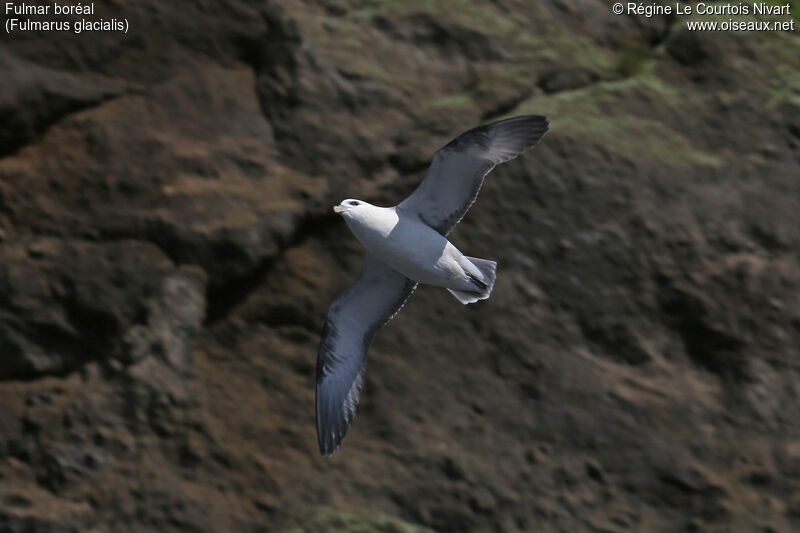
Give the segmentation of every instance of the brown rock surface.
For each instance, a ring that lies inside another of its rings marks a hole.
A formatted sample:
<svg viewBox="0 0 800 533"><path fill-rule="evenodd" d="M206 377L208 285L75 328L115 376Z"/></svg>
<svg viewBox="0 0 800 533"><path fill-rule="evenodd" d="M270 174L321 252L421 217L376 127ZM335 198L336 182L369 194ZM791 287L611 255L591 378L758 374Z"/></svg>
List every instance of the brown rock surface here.
<svg viewBox="0 0 800 533"><path fill-rule="evenodd" d="M402 531L405 526L387 515L437 531L633 531L790 532L800 528L800 43L797 33L687 32L683 18L613 17L606 2L521 1L167 2L144 0L135 3L95 2L97 18L126 17L129 33L3 33L0 46L0 531L314 531ZM499 261L498 281L491 300L464 308L443 290L422 287L372 345L361 411L341 451L328 461L318 457L314 427L314 367L319 331L328 304L354 278L361 262L361 248L328 206L350 196L391 205L413 190L436 147L480 121L529 112L548 115L552 130L532 153L497 169L451 240L466 253Z"/></svg>

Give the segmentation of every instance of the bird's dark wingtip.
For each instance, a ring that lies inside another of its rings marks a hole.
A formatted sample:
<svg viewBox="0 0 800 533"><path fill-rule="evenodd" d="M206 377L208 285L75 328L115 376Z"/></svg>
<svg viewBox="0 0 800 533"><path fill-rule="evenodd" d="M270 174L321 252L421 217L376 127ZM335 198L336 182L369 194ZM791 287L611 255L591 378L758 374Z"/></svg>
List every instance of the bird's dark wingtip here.
<svg viewBox="0 0 800 533"><path fill-rule="evenodd" d="M327 458L331 457L335 452L339 450L341 443L328 442L324 442L320 441L319 445L320 453L322 457Z"/></svg>
<svg viewBox="0 0 800 533"><path fill-rule="evenodd" d="M532 127L541 131L547 131L549 127L549 121L546 116L540 115L523 115L515 118L525 122L527 126Z"/></svg>

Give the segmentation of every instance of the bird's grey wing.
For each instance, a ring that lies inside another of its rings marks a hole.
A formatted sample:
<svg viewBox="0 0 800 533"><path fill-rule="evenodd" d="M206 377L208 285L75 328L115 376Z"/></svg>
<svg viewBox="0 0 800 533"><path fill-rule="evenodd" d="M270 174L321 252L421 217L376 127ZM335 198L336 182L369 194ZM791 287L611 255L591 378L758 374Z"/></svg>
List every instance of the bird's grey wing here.
<svg viewBox="0 0 800 533"><path fill-rule="evenodd" d="M417 284L367 253L364 265L358 278L329 308L318 353L316 379L316 416L319 445L322 455L328 456L337 450L353 420L363 384L367 350L377 331L397 313L414 290Z"/></svg>
<svg viewBox="0 0 800 533"><path fill-rule="evenodd" d="M498 164L511 160L536 144L549 127L545 116L521 116L496 122L467 131L437 151L426 176L416 190L397 207L409 213L415 213L427 224L443 235L447 235L463 217L476 198L486 174Z"/></svg>

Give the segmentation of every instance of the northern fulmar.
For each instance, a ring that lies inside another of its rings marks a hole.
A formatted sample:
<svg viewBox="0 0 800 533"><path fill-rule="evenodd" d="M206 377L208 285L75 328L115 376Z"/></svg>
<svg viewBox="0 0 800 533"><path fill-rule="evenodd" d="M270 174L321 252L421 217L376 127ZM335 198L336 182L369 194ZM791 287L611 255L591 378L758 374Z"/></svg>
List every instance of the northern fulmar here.
<svg viewBox="0 0 800 533"><path fill-rule="evenodd" d="M461 304L470 304L490 297L496 278L496 262L463 255L446 237L462 218L476 199L484 178L496 165L513 159L536 144L548 128L548 121L542 116L520 116L477 127L462 134L437 151L425 178L410 196L394 207L377 207L361 200L347 199L333 207L367 251L359 278L329 307L318 352L316 376L316 420L320 453L327 457L338 449L355 415L364 379L367 351L377 331L398 312L419 283L446 288Z"/></svg>

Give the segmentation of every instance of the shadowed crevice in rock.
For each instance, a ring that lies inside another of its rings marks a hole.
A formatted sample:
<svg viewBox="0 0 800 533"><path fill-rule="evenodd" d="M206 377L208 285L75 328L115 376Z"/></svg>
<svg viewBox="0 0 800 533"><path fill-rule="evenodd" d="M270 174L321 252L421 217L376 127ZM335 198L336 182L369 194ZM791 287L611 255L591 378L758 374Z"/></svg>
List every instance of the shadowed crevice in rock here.
<svg viewBox="0 0 800 533"><path fill-rule="evenodd" d="M12 155L27 144L44 135L49 127L64 118L75 113L100 106L105 102L120 95L108 95L83 99L69 97L65 95L43 95L47 102L46 106L33 103L32 106L42 108L41 114L34 116L24 116L9 106L3 106L0 102L0 120L13 127L15 134L8 138L0 138L0 158ZM29 104L23 101L21 104L27 107Z"/></svg>
<svg viewBox="0 0 800 533"><path fill-rule="evenodd" d="M126 91L126 85L123 81L93 74L78 75L68 72L49 69L32 63L19 60L5 52L0 57L0 64L8 89L0 94L0 121L7 126L0 130L0 158L10 156L27 144L40 138L50 126L72 114L99 106L111 99L119 97Z"/></svg>
<svg viewBox="0 0 800 533"><path fill-rule="evenodd" d="M208 327L227 317L230 312L257 289L269 275L277 261L286 250L300 245L308 239L316 238L320 233L328 228L331 223L338 221L338 217L330 215L309 214L300 221L292 233L286 238L281 240L279 251L274 255L269 257L261 264L240 276L226 281L225 283L217 286L210 286L207 294L208 308L205 323Z"/></svg>
<svg viewBox="0 0 800 533"><path fill-rule="evenodd" d="M683 343L687 354L695 363L721 377L738 381L748 380L749 374L744 340L709 323L709 318L713 315L706 297L685 289L674 288L663 291L661 298L661 307L668 317L669 323L675 328Z"/></svg>

